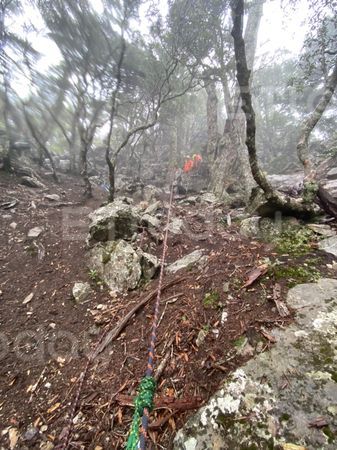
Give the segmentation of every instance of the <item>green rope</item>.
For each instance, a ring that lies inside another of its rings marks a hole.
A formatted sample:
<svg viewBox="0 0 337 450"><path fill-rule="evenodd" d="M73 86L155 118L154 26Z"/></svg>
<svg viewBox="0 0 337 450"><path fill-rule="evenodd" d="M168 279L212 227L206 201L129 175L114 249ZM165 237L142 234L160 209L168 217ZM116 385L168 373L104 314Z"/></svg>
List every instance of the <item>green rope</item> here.
<svg viewBox="0 0 337 450"><path fill-rule="evenodd" d="M149 377L145 376L142 380L139 387L139 392L134 402L135 410L126 447L126 450L133 450L137 449L137 445L139 440L139 429L141 417L145 408L152 412L153 406L153 401L156 383L153 377Z"/></svg>

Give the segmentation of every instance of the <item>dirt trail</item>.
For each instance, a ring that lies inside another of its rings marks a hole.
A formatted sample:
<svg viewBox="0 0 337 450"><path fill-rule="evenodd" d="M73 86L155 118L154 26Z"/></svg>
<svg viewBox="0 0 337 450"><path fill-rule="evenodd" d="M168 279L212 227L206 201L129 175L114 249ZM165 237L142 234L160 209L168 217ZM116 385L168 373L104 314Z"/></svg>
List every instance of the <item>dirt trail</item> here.
<svg viewBox="0 0 337 450"><path fill-rule="evenodd" d="M99 339L101 333L113 327L145 296L156 288L156 279L140 290L118 298L110 296L108 291L89 278L85 262L86 250L87 214L101 203L104 194L95 190L95 199L82 205L80 179L66 178L62 187L50 185L47 193L59 194L63 207L44 198L44 193L17 185L15 177L8 176L0 181L0 200L20 199L16 209L1 210L0 263L1 274L0 287L0 355L1 359L0 374L0 442L6 450L18 437L16 448L51 449L65 426L70 404L78 385L78 378L85 365L86 355ZM274 325L285 326L290 319L280 317L273 301L275 281L267 275L247 289L242 289L251 271L262 263L265 257L274 257L270 246L240 237L236 225L226 229L221 221L226 211L206 204L202 208L175 203L173 216L182 218L186 226L184 234L169 236L168 263L201 248L208 257L203 268L193 267L165 277L165 283L172 283L162 294L161 317L157 345L157 366L164 361L162 373L158 381L155 409L151 417L150 436L154 448L170 448L175 430L183 424L193 408L209 398L229 372L236 368L257 351L266 351L272 342L267 329ZM96 449L123 449L133 411L130 404L145 370L153 304L152 300L132 318L123 332L92 364L82 393L72 436L73 448ZM94 292L87 304L76 305L70 295L75 281L90 281ZM37 247L27 237L28 230L40 226L43 230ZM282 297L287 289L286 280L280 282ZM157 255L161 254L161 244L152 249ZM149 243L145 236L141 244L145 246ZM23 304L31 292L33 299ZM322 259L321 268L326 267Z"/></svg>

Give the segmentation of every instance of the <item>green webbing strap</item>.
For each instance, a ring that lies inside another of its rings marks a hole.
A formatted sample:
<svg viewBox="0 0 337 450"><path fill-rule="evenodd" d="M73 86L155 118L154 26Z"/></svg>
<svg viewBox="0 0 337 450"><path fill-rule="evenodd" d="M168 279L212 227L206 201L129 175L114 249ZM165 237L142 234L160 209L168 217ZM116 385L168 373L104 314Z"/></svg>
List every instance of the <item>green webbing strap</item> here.
<svg viewBox="0 0 337 450"><path fill-rule="evenodd" d="M148 409L148 411L152 411L153 407L153 401L156 383L153 377L146 376L142 380L139 386L139 392L134 402L135 406L135 409L128 439L126 446L126 450L136 450L139 440L139 433L140 421L143 414L144 408Z"/></svg>

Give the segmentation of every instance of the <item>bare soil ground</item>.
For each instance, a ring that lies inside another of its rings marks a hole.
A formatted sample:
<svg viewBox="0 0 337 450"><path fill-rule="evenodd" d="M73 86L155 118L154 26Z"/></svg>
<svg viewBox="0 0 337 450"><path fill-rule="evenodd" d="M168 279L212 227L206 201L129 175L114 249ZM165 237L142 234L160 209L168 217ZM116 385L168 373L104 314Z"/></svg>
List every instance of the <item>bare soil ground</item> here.
<svg viewBox="0 0 337 450"><path fill-rule="evenodd" d="M60 186L47 182L48 192L20 186L15 176L0 173L0 204L16 199L20 202L12 209L0 209L0 393L0 443L3 449L52 449L66 429L71 405L79 387L79 378L86 364L87 356L103 334L114 327L138 302L156 289L158 280L153 280L138 290L116 298L88 275L85 238L88 224L88 213L99 206L105 198L97 188L94 199L83 203L81 198L82 184L80 179L64 176ZM285 327L292 318L281 318L275 304L275 295L285 298L289 279L275 280L270 271L252 284L246 282L255 277L252 271L263 264L265 258L280 259L295 267L304 264L307 258L316 259L315 267L323 275L332 275L326 265L332 259L314 249L308 256L295 259L277 255L270 245L246 239L239 235L237 226L225 227L221 222L227 211L211 206L184 206L175 202L173 215L184 218L189 232L179 235L170 235L168 245L168 263L199 248L209 256L203 268L194 267L165 276L161 305L161 319L158 333L156 367L165 361L157 386L154 410L150 418L149 448L171 449L175 430L182 426L190 414L214 393L228 374L257 352L266 351L274 342L269 330L275 326ZM154 300L153 298L127 324L121 333L90 365L76 411L70 448L95 449L122 449L125 443L133 412L132 401L145 371ZM86 304L76 304L70 294L75 281L90 281L94 292ZM44 230L37 240L27 238L28 231L37 226ZM44 194L60 194L61 201L46 200ZM139 238L144 249L149 242L147 235ZM160 243L152 249L159 256L163 247Z"/></svg>

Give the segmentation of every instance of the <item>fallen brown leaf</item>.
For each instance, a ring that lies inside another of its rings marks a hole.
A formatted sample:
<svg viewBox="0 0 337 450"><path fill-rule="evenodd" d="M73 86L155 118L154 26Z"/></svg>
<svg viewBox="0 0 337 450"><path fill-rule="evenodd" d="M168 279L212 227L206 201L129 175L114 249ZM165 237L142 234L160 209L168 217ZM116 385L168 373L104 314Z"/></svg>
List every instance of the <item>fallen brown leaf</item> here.
<svg viewBox="0 0 337 450"><path fill-rule="evenodd" d="M248 278L246 282L243 286L242 289L246 288L250 286L259 278L267 273L269 268L268 264L264 264L256 268L249 272L247 276Z"/></svg>

